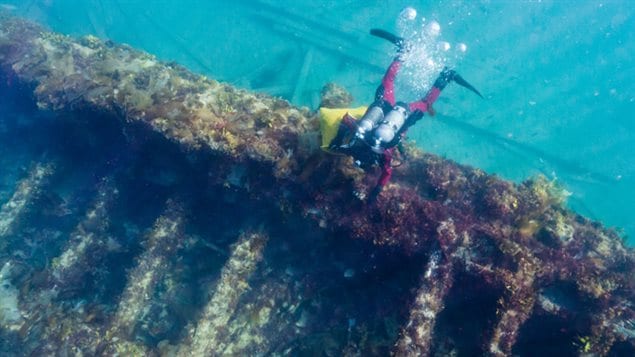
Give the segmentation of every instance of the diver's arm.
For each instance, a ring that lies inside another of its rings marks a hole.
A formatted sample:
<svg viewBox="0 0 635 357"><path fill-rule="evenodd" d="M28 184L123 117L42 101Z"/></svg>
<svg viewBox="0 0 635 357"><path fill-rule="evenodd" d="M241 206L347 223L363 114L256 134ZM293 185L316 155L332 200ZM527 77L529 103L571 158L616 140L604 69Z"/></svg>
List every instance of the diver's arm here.
<svg viewBox="0 0 635 357"><path fill-rule="evenodd" d="M379 178L378 182L369 195L368 203L373 203L376 199L382 190L384 186L388 183L392 175L393 169L391 165L393 153L394 148L389 148L384 151L382 158L382 172Z"/></svg>

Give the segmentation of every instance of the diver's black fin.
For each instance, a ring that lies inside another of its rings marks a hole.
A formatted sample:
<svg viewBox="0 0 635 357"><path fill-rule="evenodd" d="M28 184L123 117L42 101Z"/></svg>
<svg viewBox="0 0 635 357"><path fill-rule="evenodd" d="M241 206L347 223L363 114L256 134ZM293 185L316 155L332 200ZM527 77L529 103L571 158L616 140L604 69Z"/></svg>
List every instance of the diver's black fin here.
<svg viewBox="0 0 635 357"><path fill-rule="evenodd" d="M404 43L404 39L387 31L380 29L376 29L376 28L370 30L370 34L384 39L389 41L395 45L401 48L402 47Z"/></svg>
<svg viewBox="0 0 635 357"><path fill-rule="evenodd" d="M465 80L459 74L455 73L452 79L458 84L470 90L482 98L484 98L483 97L479 91Z"/></svg>

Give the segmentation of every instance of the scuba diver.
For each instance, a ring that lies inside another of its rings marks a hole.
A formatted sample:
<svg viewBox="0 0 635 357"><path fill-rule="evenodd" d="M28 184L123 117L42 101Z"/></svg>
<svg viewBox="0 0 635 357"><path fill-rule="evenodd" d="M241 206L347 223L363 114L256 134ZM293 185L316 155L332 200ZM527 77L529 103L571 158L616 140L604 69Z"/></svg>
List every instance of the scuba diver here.
<svg viewBox="0 0 635 357"><path fill-rule="evenodd" d="M328 145L328 151L352 156L356 165L366 171L373 167L379 166L382 171L375 188L371 192L369 196L369 202L373 202L390 179L393 167L392 163L395 147L405 156L401 141L405 137L406 131L427 113L434 117L435 112L432 106L446 86L453 81L482 97L478 91L453 70L444 68L435 81L432 87L422 99L409 103L395 101L394 82L402 63L402 56L408 52L408 45L403 38L379 29L371 29L370 34L387 40L397 46L398 54L388 68L381 82L376 91L375 100L365 111L362 117L358 120L347 111L341 119L337 133Z"/></svg>

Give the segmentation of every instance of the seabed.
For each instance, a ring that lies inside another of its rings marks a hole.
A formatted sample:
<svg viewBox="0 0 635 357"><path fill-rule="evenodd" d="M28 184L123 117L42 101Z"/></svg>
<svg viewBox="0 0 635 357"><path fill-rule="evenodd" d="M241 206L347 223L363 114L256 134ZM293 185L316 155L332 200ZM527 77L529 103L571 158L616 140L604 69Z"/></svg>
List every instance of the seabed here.
<svg viewBox="0 0 635 357"><path fill-rule="evenodd" d="M2 177L0 183L0 354L5 355L328 355L635 355L635 254L616 233L563 207L563 193L554 183L540 177L516 184L410 147L410 158L395 170L394 179L372 206L362 200L377 178L356 169L349 158L324 154L319 148L319 126L316 113L269 96L245 91L192 73L174 63L163 63L147 53L93 37L73 38L50 32L24 20L5 17L0 19L0 128ZM346 106L351 98L333 85L324 95L323 105Z"/></svg>

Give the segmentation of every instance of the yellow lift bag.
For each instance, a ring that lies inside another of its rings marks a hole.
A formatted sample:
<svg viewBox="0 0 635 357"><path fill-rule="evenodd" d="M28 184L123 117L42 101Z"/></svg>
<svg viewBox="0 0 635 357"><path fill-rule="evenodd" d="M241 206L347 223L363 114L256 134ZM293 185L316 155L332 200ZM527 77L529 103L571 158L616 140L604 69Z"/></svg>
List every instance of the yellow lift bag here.
<svg viewBox="0 0 635 357"><path fill-rule="evenodd" d="M355 118L359 118L365 114L367 107L365 106L354 108L323 108L325 107L319 108L320 126L322 137L322 144L321 148L328 151L329 146L331 142L335 137L337 135L342 119L346 113Z"/></svg>

